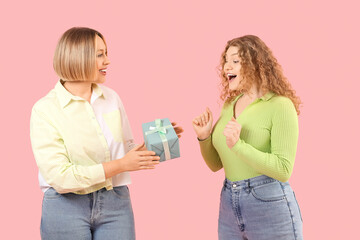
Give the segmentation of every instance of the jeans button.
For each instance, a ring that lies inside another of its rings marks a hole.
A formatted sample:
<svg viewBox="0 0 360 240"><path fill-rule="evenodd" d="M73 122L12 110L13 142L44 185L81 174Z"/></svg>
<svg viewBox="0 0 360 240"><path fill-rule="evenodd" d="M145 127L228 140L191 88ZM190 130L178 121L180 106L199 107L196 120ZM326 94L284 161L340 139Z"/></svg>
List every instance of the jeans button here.
<svg viewBox="0 0 360 240"><path fill-rule="evenodd" d="M235 188L236 186L236 184L231 185Z"/></svg>

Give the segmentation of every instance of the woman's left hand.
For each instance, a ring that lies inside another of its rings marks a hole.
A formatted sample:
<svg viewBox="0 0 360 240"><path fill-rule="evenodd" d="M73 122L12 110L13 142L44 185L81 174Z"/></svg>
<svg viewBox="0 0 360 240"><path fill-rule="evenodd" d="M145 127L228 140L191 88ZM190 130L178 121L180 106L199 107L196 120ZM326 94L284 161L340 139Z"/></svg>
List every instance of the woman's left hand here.
<svg viewBox="0 0 360 240"><path fill-rule="evenodd" d="M178 123L174 122L171 123L174 128L175 131L179 139L181 137L181 133L184 131L182 127L178 126L175 125Z"/></svg>
<svg viewBox="0 0 360 240"><path fill-rule="evenodd" d="M232 118L225 127L224 131L223 133L226 138L226 142L227 146L231 149L236 143L239 139L242 126L236 121L234 117L232 117Z"/></svg>

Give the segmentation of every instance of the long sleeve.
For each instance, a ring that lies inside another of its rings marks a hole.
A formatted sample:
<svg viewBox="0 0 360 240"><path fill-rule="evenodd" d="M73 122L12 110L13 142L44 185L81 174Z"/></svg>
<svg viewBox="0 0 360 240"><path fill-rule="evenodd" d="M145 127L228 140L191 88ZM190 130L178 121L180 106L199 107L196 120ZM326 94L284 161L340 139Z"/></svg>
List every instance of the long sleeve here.
<svg viewBox="0 0 360 240"><path fill-rule="evenodd" d="M125 148L125 153L129 152L132 149L137 145L134 142L134 140L130 124L126 113L125 108L122 102L119 97L120 96L117 96L119 104L119 110L121 114L121 117L123 129L123 133Z"/></svg>
<svg viewBox="0 0 360 240"><path fill-rule="evenodd" d="M40 171L46 182L55 189L58 193L74 192L93 186L93 185L105 182L105 176L102 164L80 165L72 163L69 159L65 145L60 133L48 118L43 114L39 113L33 108L30 124L30 135L33 152Z"/></svg>
<svg viewBox="0 0 360 240"><path fill-rule="evenodd" d="M219 170L223 167L222 163L218 154L212 143L212 136L211 136L204 140L199 140L200 147L201 153L207 165L211 170L215 172Z"/></svg>
<svg viewBox="0 0 360 240"><path fill-rule="evenodd" d="M271 177L284 182L289 179L293 169L297 147L298 135L298 118L292 102L290 100L280 102L274 115L272 120L271 135L271 152L269 153L260 151L255 148L241 139L237 142L231 150L243 161L260 173L264 174Z"/></svg>

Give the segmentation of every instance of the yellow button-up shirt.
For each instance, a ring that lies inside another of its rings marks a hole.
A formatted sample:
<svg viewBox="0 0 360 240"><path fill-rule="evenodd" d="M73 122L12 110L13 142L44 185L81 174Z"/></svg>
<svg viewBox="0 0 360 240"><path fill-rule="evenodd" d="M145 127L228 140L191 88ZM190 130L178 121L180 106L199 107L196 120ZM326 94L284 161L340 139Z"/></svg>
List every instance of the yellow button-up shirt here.
<svg viewBox="0 0 360 240"><path fill-rule="evenodd" d="M40 186L44 192L51 186L58 192L63 193L72 192L80 194L86 194L103 188L110 189L114 186L130 184L130 177L127 172L119 174L111 179L106 179L102 163L123 157L134 145L130 126L121 100L115 92L107 87L94 84L91 99L91 104L85 100L68 92L59 81L53 89L33 106L30 124L30 138L35 159L39 168L39 178Z"/></svg>

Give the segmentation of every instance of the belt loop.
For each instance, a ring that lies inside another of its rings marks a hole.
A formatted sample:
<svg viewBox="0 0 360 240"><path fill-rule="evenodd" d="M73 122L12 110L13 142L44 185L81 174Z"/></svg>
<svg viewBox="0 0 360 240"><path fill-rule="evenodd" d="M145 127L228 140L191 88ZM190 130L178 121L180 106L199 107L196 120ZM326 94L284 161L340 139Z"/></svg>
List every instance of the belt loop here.
<svg viewBox="0 0 360 240"><path fill-rule="evenodd" d="M245 180L246 184L246 192L249 193L250 193L251 189L250 183L250 179L246 179L248 180Z"/></svg>
<svg viewBox="0 0 360 240"><path fill-rule="evenodd" d="M226 188L232 188L230 187L229 187L230 183L230 181L226 178L224 182L224 187Z"/></svg>

